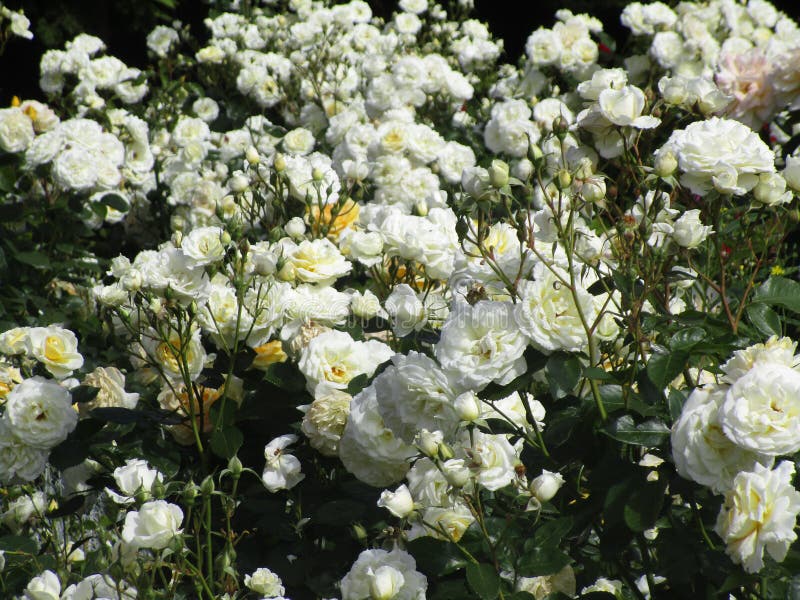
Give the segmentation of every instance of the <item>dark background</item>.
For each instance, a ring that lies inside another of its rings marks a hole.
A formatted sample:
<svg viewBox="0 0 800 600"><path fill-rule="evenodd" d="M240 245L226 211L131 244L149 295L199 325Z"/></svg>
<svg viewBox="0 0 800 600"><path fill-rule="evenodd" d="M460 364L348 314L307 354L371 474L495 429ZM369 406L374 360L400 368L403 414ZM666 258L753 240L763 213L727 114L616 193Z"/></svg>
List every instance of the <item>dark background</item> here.
<svg viewBox="0 0 800 600"><path fill-rule="evenodd" d="M130 66L146 65L145 37L154 25L178 19L189 25L197 39L206 39L208 34L202 22L208 11L208 6L200 0L25 0L5 3L12 9L23 7L31 21L35 39L29 42L15 38L8 43L5 54L0 60L0 106L7 106L12 96L43 99L38 87L38 60L47 48L61 48L65 42L81 31L97 35L105 41L110 52ZM587 0L475 0L475 17L488 23L491 31L505 42L504 61L515 62L523 51L526 37L539 26L552 26L555 10L567 7L576 13L588 13L602 20L606 32L622 43L627 31L619 24L619 15L627 0L604 0L599 2ZM800 0L773 0L774 5L796 20L800 19ZM368 0L376 14L388 18L396 5L396 0Z"/></svg>

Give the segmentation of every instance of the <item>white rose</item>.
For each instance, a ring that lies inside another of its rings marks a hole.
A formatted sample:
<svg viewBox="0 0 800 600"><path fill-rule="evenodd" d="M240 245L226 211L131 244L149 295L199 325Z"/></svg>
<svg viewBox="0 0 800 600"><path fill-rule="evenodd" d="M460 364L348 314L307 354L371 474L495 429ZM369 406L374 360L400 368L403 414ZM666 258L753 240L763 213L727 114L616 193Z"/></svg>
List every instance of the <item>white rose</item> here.
<svg viewBox="0 0 800 600"><path fill-rule="evenodd" d="M158 25L149 33L146 39L147 48L158 57L165 57L173 46L179 41L178 33L173 28L161 25Z"/></svg>
<svg viewBox="0 0 800 600"><path fill-rule="evenodd" d="M454 400L459 390L453 378L446 375L434 360L423 354L411 350L407 355L397 354L392 357L392 364L376 377L372 385L375 389L378 401L378 409L385 424L394 434L410 444L418 433L421 429L440 430L451 436L460 421L454 410Z"/></svg>
<svg viewBox="0 0 800 600"><path fill-rule="evenodd" d="M338 452L338 444L345 427L350 410L351 396L345 392L325 386L317 387L316 399L306 408L301 426L301 430L309 440L310 444L322 454L328 456L336 456Z"/></svg>
<svg viewBox="0 0 800 600"><path fill-rule="evenodd" d="M767 206L773 206L790 202L793 197L792 193L786 191L786 180L781 174L775 173L762 173L759 177L758 183L753 189L753 194L755 199L759 204Z"/></svg>
<svg viewBox="0 0 800 600"><path fill-rule="evenodd" d="M609 88L600 92L598 99L598 105L603 116L612 123L619 126L628 126L640 129L646 129L655 128L661 120L650 116L641 116L645 103L645 96L640 88L633 86L626 86L620 89Z"/></svg>
<svg viewBox="0 0 800 600"><path fill-rule="evenodd" d="M704 226L700 220L700 209L687 210L673 225L672 238L679 246L686 248L695 248L701 244L714 229L710 226Z"/></svg>
<svg viewBox="0 0 800 600"><path fill-rule="evenodd" d="M375 487L384 487L400 481L409 469L408 459L416 453L415 449L398 438L385 425L379 413L375 387L370 385L353 398L350 408L350 414L339 444L339 456L346 469L362 481Z"/></svg>
<svg viewBox="0 0 800 600"><path fill-rule="evenodd" d="M25 590L25 600L59 600L61 595L61 584L57 575L50 570L46 570L38 576L33 578L28 584Z"/></svg>
<svg viewBox="0 0 800 600"><path fill-rule="evenodd" d="M742 471L751 471L758 462L768 467L772 466L772 458L743 448L735 444L724 434L719 421L719 408L726 398L727 386L711 385L693 390L683 407L680 417L673 424L671 438L672 454L678 473L683 477L709 487L717 494L729 489L736 474Z"/></svg>
<svg viewBox="0 0 800 600"><path fill-rule="evenodd" d="M466 436L462 441L470 469L476 477L477 483L488 490L495 491L511 483L516 476L514 468L518 461L517 454L505 435L497 435L485 434L479 431L474 431L471 436Z"/></svg>
<svg viewBox="0 0 800 600"><path fill-rule="evenodd" d="M5 412L2 418L14 435L26 444L42 449L49 449L64 441L77 424L78 414L72 407L70 394L64 387L43 378L37 376L25 380L14 388L6 397Z"/></svg>
<svg viewBox="0 0 800 600"><path fill-rule="evenodd" d="M97 181L97 173L94 167L93 155L84 148L75 146L59 153L53 162L53 177L58 184L66 189L81 191L87 190L93 187Z"/></svg>
<svg viewBox="0 0 800 600"><path fill-rule="evenodd" d="M556 62L559 58L563 49L560 37L553 31L549 29L539 28L530 35L526 42L526 54L529 60L536 66L543 66L550 65Z"/></svg>
<svg viewBox="0 0 800 600"><path fill-rule="evenodd" d="M378 232L366 232L347 229L340 235L339 242L340 250L347 256L358 261L368 267L376 265L382 261L383 240L381 236Z"/></svg>
<svg viewBox="0 0 800 600"><path fill-rule="evenodd" d="M530 490L539 502L546 502L552 499L565 482L563 477L560 473L543 470L541 474L534 479L530 484Z"/></svg>
<svg viewBox="0 0 800 600"><path fill-rule="evenodd" d="M290 154L301 155L309 154L313 150L315 143L314 135L307 129L301 127L290 131L283 137L283 149Z"/></svg>
<svg viewBox="0 0 800 600"><path fill-rule="evenodd" d="M77 584L73 584L66 589L62 595L61 600L136 600L137 596L137 590L125 581L114 581L111 576L97 573L87 577Z"/></svg>
<svg viewBox="0 0 800 600"><path fill-rule="evenodd" d="M266 488L271 492L292 488L306 477L301 472L301 463L296 457L286 452L286 448L298 441L297 435L288 434L277 437L267 444L264 451L266 462L262 476L262 480Z"/></svg>
<svg viewBox="0 0 800 600"><path fill-rule="evenodd" d="M113 472L113 476L120 494L106 487L107 494L118 504L128 504L132 503L137 492L143 492L146 498L150 498L150 491L155 481L163 481L163 476L158 470L150 468L146 461L142 459L127 459L125 466L117 467Z"/></svg>
<svg viewBox="0 0 800 600"><path fill-rule="evenodd" d="M0 482L9 482L15 477L27 481L31 481L38 477L44 470L49 454L48 450L34 447L22 442L13 432L10 427L4 420L0 420Z"/></svg>
<svg viewBox="0 0 800 600"><path fill-rule="evenodd" d="M791 483L795 465L785 460L772 470L757 464L752 472L742 472L737 475L720 511L715 529L727 544L726 552L736 564L741 564L747 573L759 572L764 567L763 556L765 549L775 561L781 562L785 557L791 544L796 540L797 536L794 532L797 516L800 511L800 494Z"/></svg>
<svg viewBox="0 0 800 600"><path fill-rule="evenodd" d="M392 328L397 337L403 337L414 331L418 331L423 328L427 321L424 306L412 288L405 283L395 286L390 295L385 301L384 306L392 321Z"/></svg>
<svg viewBox="0 0 800 600"><path fill-rule="evenodd" d="M692 122L685 129L674 131L665 145L655 153L657 157L663 152L670 151L677 155L679 167L683 172L680 182L696 194L703 195L715 188L722 193L741 195L755 187L761 173L771 173L775 171L773 151L750 128L736 121L713 117L709 120Z"/></svg>
<svg viewBox="0 0 800 600"><path fill-rule="evenodd" d="M404 518L410 515L414 509L414 502L407 486L404 484L397 488L394 492L387 490L383 491L377 503L378 506L386 508L390 513L399 518Z"/></svg>
<svg viewBox="0 0 800 600"><path fill-rule="evenodd" d="M187 235L182 238L181 243L181 249L183 253L189 260L190 266L205 266L219 261L223 259L225 254L226 246L223 242L225 238L226 234L220 227L210 226L212 227L202 227L194 229Z"/></svg>
<svg viewBox="0 0 800 600"><path fill-rule="evenodd" d="M376 295L368 290L366 290L362 293L354 290L351 295L351 309L353 314L360 318L367 319L371 319L377 316L387 317L386 312L381 308L380 301Z"/></svg>
<svg viewBox="0 0 800 600"><path fill-rule="evenodd" d="M267 598L282 596L285 592L281 579L274 573L266 568L258 568L250 575L245 575L244 582L246 587L259 594Z"/></svg>
<svg viewBox="0 0 800 600"><path fill-rule="evenodd" d="M512 303L481 301L472 306L465 304L457 306L450 314L442 328L441 337L435 348L435 355L445 372L451 374L466 387L482 388L492 381L505 385L523 373L527 366L522 355L528 342L514 321Z"/></svg>
<svg viewBox="0 0 800 600"><path fill-rule="evenodd" d="M33 123L31 119L20 107L10 107L12 108L0 109L0 149L10 153L16 153L26 151L34 139L35 135Z"/></svg>
<svg viewBox="0 0 800 600"><path fill-rule="evenodd" d="M800 450L800 373L789 367L770 363L758 363L731 386L720 409L719 419L726 436L743 448L773 456L792 454Z"/></svg>
<svg viewBox="0 0 800 600"><path fill-rule="evenodd" d="M422 511L421 520L426 524L418 529L412 528L408 535L409 541L423 535L428 535L438 539L458 542L470 526L476 521L468 506L458 503L449 507L430 507Z"/></svg>
<svg viewBox="0 0 800 600"><path fill-rule="evenodd" d="M306 378L308 391L313 394L322 383L336 389L346 389L349 382L355 377L362 374L372 375L379 365L389 359L393 353L389 346L375 340L363 341L355 341L349 334L339 331L328 331L314 338L302 351L298 366L300 370Z"/></svg>
<svg viewBox="0 0 800 600"><path fill-rule="evenodd" d="M784 178L791 189L796 192L800 192L800 156L790 156L786 158L785 169L783 173Z"/></svg>
<svg viewBox="0 0 800 600"><path fill-rule="evenodd" d="M763 362L783 365L787 367L792 367L796 364L795 355L797 343L788 337L771 336L765 343L758 343L741 350L735 351L730 359L720 367L724 374L724 381L732 384L750 370L757 363Z"/></svg>
<svg viewBox="0 0 800 600"><path fill-rule="evenodd" d="M424 575L416 571L416 563L412 555L397 548L389 552L380 549L366 550L361 553L349 571L340 582L342 600L364 600L369 597L379 600L415 600L426 597L427 581ZM380 595L386 593L387 589L394 595ZM392 571L383 568L388 566ZM373 595L373 591L379 595Z"/></svg>
<svg viewBox="0 0 800 600"><path fill-rule="evenodd" d="M46 516L49 499L42 491L37 491L30 494L21 496L7 504L7 509L1 516L3 524L16 533L24 525L35 519L40 519Z"/></svg>
<svg viewBox="0 0 800 600"><path fill-rule="evenodd" d="M102 407L118 407L132 409L138 404L139 394L126 392L124 388L125 384L125 375L115 367L97 367L94 371L86 376L82 384L98 388L100 390L92 401L78 405L82 415L95 408Z"/></svg>
<svg viewBox="0 0 800 600"><path fill-rule="evenodd" d="M124 544L136 548L146 548L154 550L163 549L182 533L180 528L184 515L180 507L162 500L157 500L144 503L138 511L130 511L126 515L121 537Z"/></svg>
<svg viewBox="0 0 800 600"><path fill-rule="evenodd" d="M306 283L314 283L325 286L331 285L339 278L350 272L352 266L329 239L317 239L312 241L305 240L295 247L288 249L287 261L294 269L297 280Z"/></svg>

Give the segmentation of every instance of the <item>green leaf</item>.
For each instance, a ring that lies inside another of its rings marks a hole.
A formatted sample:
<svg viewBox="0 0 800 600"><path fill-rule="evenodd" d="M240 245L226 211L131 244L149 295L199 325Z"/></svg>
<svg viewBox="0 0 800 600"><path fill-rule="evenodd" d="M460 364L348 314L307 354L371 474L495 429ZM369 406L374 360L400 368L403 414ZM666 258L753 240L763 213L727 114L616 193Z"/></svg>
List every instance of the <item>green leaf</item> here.
<svg viewBox="0 0 800 600"><path fill-rule="evenodd" d="M73 405L74 403L84 403L92 401L98 394L101 388L87 385L78 385L70 390Z"/></svg>
<svg viewBox="0 0 800 600"><path fill-rule="evenodd" d="M662 350L657 350L651 355L646 368L648 376L655 386L659 388L664 388L686 367L686 363L689 356L689 351L682 349L670 351Z"/></svg>
<svg viewBox="0 0 800 600"><path fill-rule="evenodd" d="M556 573L562 569L571 562L570 556L553 546L547 547L537 547L526 553L520 560L518 566L517 574L521 576L528 577L548 575Z"/></svg>
<svg viewBox="0 0 800 600"><path fill-rule="evenodd" d="M534 600L537 598L532 594L525 591L519 591L505 597L509 600Z"/></svg>
<svg viewBox="0 0 800 600"><path fill-rule="evenodd" d="M758 331L766 336L782 336L782 331L781 321L779 315L766 304L751 304L746 311L748 318Z"/></svg>
<svg viewBox="0 0 800 600"><path fill-rule="evenodd" d="M582 366L577 356L565 353L555 353L549 358L545 367L545 375L549 384L551 395L556 399L561 398L572 392L579 382L582 372Z"/></svg>
<svg viewBox="0 0 800 600"><path fill-rule="evenodd" d="M212 451L218 456L222 458L229 459L236 455L239 449L242 445L244 441L244 437L241 431L234 426L230 426L223 429L214 431L211 437L210 444Z"/></svg>
<svg viewBox="0 0 800 600"><path fill-rule="evenodd" d="M634 421L632 415L624 415L604 427L600 430L610 437L624 443L641 446L654 447L661 445L667 440L670 434L670 430L661 420L650 419L638 425Z"/></svg>
<svg viewBox="0 0 800 600"><path fill-rule="evenodd" d="M127 213L130 209L130 205L128 201L119 194L110 193L103 196L101 200L103 204L120 212Z"/></svg>
<svg viewBox="0 0 800 600"><path fill-rule="evenodd" d="M369 379L369 376L365 374L360 374L352 379L348 384L346 392L352 396L354 396L360 392L366 385Z"/></svg>
<svg viewBox="0 0 800 600"><path fill-rule="evenodd" d="M49 258L43 253L35 251L28 252L18 252L13 256L17 261L38 268L48 268L51 264Z"/></svg>
<svg viewBox="0 0 800 600"><path fill-rule="evenodd" d="M469 563L466 568L466 575L467 581L474 592L483 600L493 600L498 596L500 589L500 578L493 566L486 564Z"/></svg>
<svg viewBox="0 0 800 600"><path fill-rule="evenodd" d="M364 516L365 508L364 503L346 499L328 501L319 507L313 515L312 520L319 524L339 526L355 521Z"/></svg>
<svg viewBox="0 0 800 600"><path fill-rule="evenodd" d="M0 537L0 551L9 552L14 552L35 555L38 550L38 544L33 540L25 536L8 535Z"/></svg>
<svg viewBox="0 0 800 600"><path fill-rule="evenodd" d="M534 534L534 541L536 545L541 547L548 546L554 546L558 544L565 535L569 532L573 525L573 519L570 517L565 517L543 523L542 525L538 527Z"/></svg>
<svg viewBox="0 0 800 600"><path fill-rule="evenodd" d="M626 524L631 530L640 532L650 528L654 525L663 505L665 497L664 486L657 482L647 483L633 492L625 504L623 511L623 517Z"/></svg>
<svg viewBox="0 0 800 600"><path fill-rule="evenodd" d="M407 549L414 557L420 570L440 576L448 575L465 567L469 563L452 543L426 536L415 539L408 543Z"/></svg>
<svg viewBox="0 0 800 600"><path fill-rule="evenodd" d="M669 346L673 351L684 350L689 350L706 339L707 335L706 331L699 327L689 327L679 331L673 335L669 342Z"/></svg>
<svg viewBox="0 0 800 600"><path fill-rule="evenodd" d="M752 299L753 303L758 303L770 305L778 305L788 309L794 312L800 312L800 283L783 277L769 277L755 293Z"/></svg>
<svg viewBox="0 0 800 600"><path fill-rule="evenodd" d="M305 389L305 379L293 366L287 363L273 363L267 368L264 375L265 380L282 390L292 392L298 392Z"/></svg>

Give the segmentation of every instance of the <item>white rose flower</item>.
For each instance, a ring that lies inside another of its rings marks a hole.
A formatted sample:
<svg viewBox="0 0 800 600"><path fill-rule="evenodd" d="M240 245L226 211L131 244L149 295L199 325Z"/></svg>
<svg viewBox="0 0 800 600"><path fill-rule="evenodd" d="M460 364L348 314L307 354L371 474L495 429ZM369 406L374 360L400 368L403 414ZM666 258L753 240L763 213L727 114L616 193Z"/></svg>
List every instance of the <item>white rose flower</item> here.
<svg viewBox="0 0 800 600"><path fill-rule="evenodd" d="M398 438L385 425L379 412L375 386L369 386L353 398L350 408L350 414L339 444L339 456L346 469L362 481L374 487L385 487L401 480L409 468L408 459L417 453L415 449Z"/></svg>
<svg viewBox="0 0 800 600"><path fill-rule="evenodd" d="M750 346L746 349L735 351L730 359L721 366L724 381L731 384L747 373L755 364L760 362L777 364L792 367L796 366L800 361L795 355L797 343L788 337L771 336L765 343L758 343Z"/></svg>
<svg viewBox="0 0 800 600"><path fill-rule="evenodd" d="M423 429L444 431L448 436L453 433L458 425L459 419L454 409L454 400L460 390L453 378L446 375L434 360L423 354L411 350L408 355L397 354L392 357L392 364L377 377L372 384L377 394L379 411L386 425L397 436L409 443L413 441L418 432Z"/></svg>
<svg viewBox="0 0 800 600"><path fill-rule="evenodd" d="M31 580L25 588L24 600L60 600L61 596L61 584L58 575L48 569Z"/></svg>
<svg viewBox="0 0 800 600"><path fill-rule="evenodd" d="M64 188L79 191L89 190L97 183L97 173L94 168L93 154L83 148L76 146L59 153L53 162L53 176L56 182Z"/></svg>
<svg viewBox="0 0 800 600"><path fill-rule="evenodd" d="M7 510L0 515L3 524L16 533L21 529L21 527L35 519L40 519L46 516L49 499L42 491L37 491L32 493L21 496L7 504Z"/></svg>
<svg viewBox="0 0 800 600"><path fill-rule="evenodd" d="M308 391L314 395L318 387L324 383L332 388L344 390L353 378L362 374L372 375L380 364L389 359L393 353L389 346L376 340L356 341L346 332L336 331L328 331L314 338L302 351L298 366L300 370L306 378Z"/></svg>
<svg viewBox="0 0 800 600"><path fill-rule="evenodd" d="M245 575L244 582L245 586L266 598L273 598L281 596L285 593L285 589L280 578L275 573L264 567L256 569L251 575Z"/></svg>
<svg viewBox="0 0 800 600"><path fill-rule="evenodd" d="M561 39L555 32L549 29L541 28L531 33L526 42L526 54L531 63L537 66L544 66L553 64L557 62L563 50Z"/></svg>
<svg viewBox="0 0 800 600"><path fill-rule="evenodd" d="M158 25L149 33L146 39L147 48L158 57L166 57L172 47L177 44L179 38L178 34L173 28L161 25Z"/></svg>
<svg viewBox="0 0 800 600"><path fill-rule="evenodd" d="M609 88L601 91L598 97L598 105L603 116L612 123L619 126L628 126L640 129L650 129L660 125L660 119L649 116L641 116L645 103L645 96L640 88L628 85L618 89Z"/></svg>
<svg viewBox="0 0 800 600"><path fill-rule="evenodd" d="M714 229L710 226L704 226L700 219L700 209L693 209L685 212L678 220L674 222L671 237L679 246L686 248L695 248L701 244Z"/></svg>
<svg viewBox="0 0 800 600"><path fill-rule="evenodd" d="M77 584L70 585L63 593L60 600L136 600L137 596L137 590L125 581L115 581L108 575L98 573L87 577Z"/></svg>
<svg viewBox="0 0 800 600"><path fill-rule="evenodd" d="M680 182L696 194L704 195L715 187L719 192L741 195L752 189L758 183L760 174L775 172L774 155L767 145L748 127L737 121L713 117L705 121L697 121L690 124L685 129L674 131L665 145L657 151L656 156L666 151L672 151L678 159L679 168L683 171Z"/></svg>
<svg viewBox="0 0 800 600"><path fill-rule="evenodd" d="M791 483L795 465L784 460L773 470L757 464L752 472L741 472L735 478L731 490L727 492L725 502L719 514L715 529L727 544L726 552L736 564L741 564L747 573L759 572L764 566L763 557L765 549L774 560L781 562L785 557L791 544L796 540L797 536L794 531L797 516L800 511L800 494Z"/></svg>
<svg viewBox="0 0 800 600"><path fill-rule="evenodd" d="M142 459L127 459L125 465L114 469L113 474L117 487L121 494L106 487L106 492L117 504L130 504L134 502L134 496L139 492L144 493L146 498L150 498L150 491L155 481L163 481L163 475L157 470L149 467L148 463Z"/></svg>
<svg viewBox="0 0 800 600"><path fill-rule="evenodd" d="M0 482L5 483L12 481L15 476L24 481L32 481L43 472L47 462L49 451L26 444L15 435L8 424L4 420L0 420Z"/></svg>
<svg viewBox="0 0 800 600"><path fill-rule="evenodd" d="M25 112L19 107L12 107L10 108L0 109L0 149L10 153L18 153L27 150L34 140L35 135L33 122Z"/></svg>
<svg viewBox="0 0 800 600"><path fill-rule="evenodd" d="M378 232L366 232L347 229L340 234L339 242L339 246L342 253L368 267L375 266L383 260L382 249L383 251L383 240L381 236Z"/></svg>
<svg viewBox="0 0 800 600"><path fill-rule="evenodd" d="M379 600L418 600L425 597L427 581L424 575L416 571L416 563L412 555L397 548L389 552L380 549L366 550L361 553L349 571L340 582L342 600L364 600L368 598ZM387 589L394 595L385 595ZM390 567L391 571L381 568ZM373 595L373 591L380 595Z"/></svg>
<svg viewBox="0 0 800 600"><path fill-rule="evenodd" d="M683 477L709 487L717 494L729 489L736 474L742 471L750 471L759 463L768 467L772 466L772 458L743 448L733 443L723 432L719 419L719 409L726 397L727 387L712 384L703 388L695 388L684 405L680 416L673 425L671 437L672 454L678 473Z"/></svg>
<svg viewBox="0 0 800 600"><path fill-rule="evenodd" d="M800 373L793 369L779 364L767 363L757 363L733 384L727 392L725 400L720 408L719 418L724 434L741 447L772 456L792 454L800 450Z"/></svg>
<svg viewBox="0 0 800 600"><path fill-rule="evenodd" d="M64 441L77 424L78 414L72 407L70 394L64 387L43 378L37 376L25 380L14 388L6 397L5 412L2 418L13 434L25 444L42 449L47 450Z"/></svg>
<svg viewBox="0 0 800 600"><path fill-rule="evenodd" d="M437 539L458 542L470 526L476 521L469 507L459 502L452 506L444 507L429 507L422 511L421 519L425 525L412 528L408 535L408 539L411 540L424 535L428 535Z"/></svg>
<svg viewBox="0 0 800 600"><path fill-rule="evenodd" d="M515 477L515 465L519 462L517 454L505 435L497 435L485 434L479 431L473 431L471 437L466 435L462 441L464 445L464 451L469 468L476 477L477 483L488 490L495 491L511 483Z"/></svg>
<svg viewBox="0 0 800 600"><path fill-rule="evenodd" d="M219 104L211 98L207 97L196 99L192 106L192 111L202 120L207 123L212 123L219 115Z"/></svg>
<svg viewBox="0 0 800 600"><path fill-rule="evenodd" d="M338 444L345 427L350 410L350 405L352 398L348 393L323 385L318 387L315 399L305 410L301 429L308 439L312 447L316 449L322 454L328 456L336 456L338 452Z"/></svg>
<svg viewBox="0 0 800 600"><path fill-rule="evenodd" d="M79 410L83 416L93 409L101 407L118 407L132 409L138 404L139 393L129 393L125 391L125 375L115 367L97 367L94 371L86 376L82 383L89 386L99 388L99 391L93 400L79 404Z"/></svg>
<svg viewBox="0 0 800 600"><path fill-rule="evenodd" d="M789 187L795 192L800 192L800 156L787 156L785 164L785 169L783 173L784 178Z"/></svg>
<svg viewBox="0 0 800 600"><path fill-rule="evenodd" d="M387 315L381 306L380 301L377 296L369 290L365 290L363 293L356 291L351 292L351 301L350 305L353 315L365 319L371 319L377 316L386 317Z"/></svg>
<svg viewBox="0 0 800 600"><path fill-rule="evenodd" d="M330 240L324 238L313 240L304 240L299 245L292 247L286 246L288 263L294 268L295 275L298 281L308 283L313 283L325 286L331 285L339 278L350 272L352 266L344 257Z"/></svg>
<svg viewBox="0 0 800 600"><path fill-rule="evenodd" d="M144 503L138 511L130 511L126 515L121 537L124 544L137 549L144 548L155 550L160 550L168 546L182 531L180 527L184 517L183 512L180 507L162 500L156 500Z"/></svg>
<svg viewBox="0 0 800 600"><path fill-rule="evenodd" d="M423 328L427 321L424 306L412 288L405 283L395 286L390 295L385 301L384 306L392 321L392 329L398 337L403 337L414 331L418 331Z"/></svg>
<svg viewBox="0 0 800 600"><path fill-rule="evenodd" d="M586 350L588 339L581 317L589 324L594 322L598 312L592 295L588 293L576 279L575 296L569 288L570 276L562 269L537 262L533 272L534 281L522 281L519 287L521 301L516 306L515 315L520 331L529 337L532 345L539 350L548 353L556 351L579 352Z"/></svg>
<svg viewBox="0 0 800 600"><path fill-rule="evenodd" d="M552 499L565 482L563 476L559 473L546 470L542 470L542 473L531 481L530 486L530 491L539 502L546 502Z"/></svg>
<svg viewBox="0 0 800 600"><path fill-rule="evenodd" d="M511 303L488 301L481 301L472 306L465 304L459 305L451 312L442 328L441 337L435 348L435 355L445 372L450 374L465 387L473 387L481 389L493 381L505 385L525 372L526 364L523 355L527 342L514 321L514 308Z"/></svg>
<svg viewBox="0 0 800 600"><path fill-rule="evenodd" d="M169 338L165 340L156 337L156 332L151 330L142 336L142 348L148 358L157 362L161 369L162 375L171 381L182 383L184 374L186 374L193 380L197 379L204 367L207 355L200 338L200 330L196 328L187 339L174 330L169 332Z"/></svg>
<svg viewBox="0 0 800 600"><path fill-rule="evenodd" d="M79 369L83 364L83 358L77 350L77 338L72 331L53 325L46 327L35 327L28 330L25 342L27 354L35 358L44 365L47 370L56 378L62 379L70 376L74 370Z"/></svg>
<svg viewBox="0 0 800 600"><path fill-rule="evenodd" d="M295 457L284 450L298 441L297 435L288 434L277 437L267 444L264 451L266 462L262 476L262 480L266 488L273 493L279 490L290 489L304 479L305 475L301 473L301 462Z"/></svg>
<svg viewBox="0 0 800 600"><path fill-rule="evenodd" d="M220 227L211 226L193 229L189 234L184 236L181 241L181 249L183 253L189 260L190 267L208 265L219 261L223 259L225 254L226 246L223 242L225 238L226 234Z"/></svg>
<svg viewBox="0 0 800 600"><path fill-rule="evenodd" d="M394 492L387 490L383 491L377 503L378 506L386 508L390 513L399 518L404 518L410 515L414 509L414 502L407 486L404 484L397 488Z"/></svg>
<svg viewBox="0 0 800 600"><path fill-rule="evenodd" d="M758 182L753 190L754 197L757 203L766 206L773 206L790 202L794 196L790 191L786 191L786 180L781 174L775 173L762 173L759 177Z"/></svg>
<svg viewBox="0 0 800 600"><path fill-rule="evenodd" d="M302 127L291 130L284 136L282 144L285 151L291 154L300 155L304 155L308 154L313 150L315 143L315 138L311 131Z"/></svg>

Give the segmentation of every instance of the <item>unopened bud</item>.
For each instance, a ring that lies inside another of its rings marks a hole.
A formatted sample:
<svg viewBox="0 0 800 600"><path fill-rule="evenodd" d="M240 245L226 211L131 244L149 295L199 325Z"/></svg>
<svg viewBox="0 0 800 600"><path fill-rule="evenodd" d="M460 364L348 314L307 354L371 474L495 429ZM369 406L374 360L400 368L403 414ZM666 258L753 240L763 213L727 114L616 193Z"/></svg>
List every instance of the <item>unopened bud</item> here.
<svg viewBox="0 0 800 600"><path fill-rule="evenodd" d="M531 482L529 487L532 494L541 502L546 502L553 498L564 483L564 478L560 473L543 470L541 475L537 477Z"/></svg>
<svg viewBox="0 0 800 600"><path fill-rule="evenodd" d="M537 144L531 143L528 150L528 157L535 166L539 165L544 156L543 152Z"/></svg>
<svg viewBox="0 0 800 600"><path fill-rule="evenodd" d="M283 266L278 273L278 278L283 281L290 282L294 281L296 277L296 270L294 266L291 262L286 262Z"/></svg>
<svg viewBox="0 0 800 600"><path fill-rule="evenodd" d="M442 441L444 435L439 431L431 432L423 428L417 435L415 438L415 444L423 454L431 458L436 457L438 454L439 445Z"/></svg>
<svg viewBox="0 0 800 600"><path fill-rule="evenodd" d="M187 506L191 506L194 504L195 500L199 493L199 489L193 481L189 481L184 488L182 495L182 500L183 504Z"/></svg>
<svg viewBox="0 0 800 600"><path fill-rule="evenodd" d="M288 221L284 227L285 233L294 239L298 239L304 237L306 231L306 227L304 222L302 218L298 217L293 217Z"/></svg>
<svg viewBox="0 0 800 600"><path fill-rule="evenodd" d="M318 167L314 167L312 170L312 180L315 182L321 182L324 178L325 173L322 169Z"/></svg>
<svg viewBox="0 0 800 600"><path fill-rule="evenodd" d="M180 248L182 243L183 235L184 234L180 231L175 231L172 235L171 237L171 241L175 248Z"/></svg>
<svg viewBox="0 0 800 600"><path fill-rule="evenodd" d="M674 173L678 166L678 162L674 153L670 150L659 153L655 159L654 166L655 173L660 177L668 177Z"/></svg>
<svg viewBox="0 0 800 600"><path fill-rule="evenodd" d="M285 158L282 154L276 154L273 163L274 170L279 173L284 171L287 166Z"/></svg>
<svg viewBox="0 0 800 600"><path fill-rule="evenodd" d="M463 459L449 459L442 466L442 473L449 484L456 488L460 488L467 484L470 478L470 471Z"/></svg>
<svg viewBox="0 0 800 600"><path fill-rule="evenodd" d="M228 465L228 469L234 479L238 479L243 471L243 466L238 456L233 456L229 461Z"/></svg>
<svg viewBox="0 0 800 600"><path fill-rule="evenodd" d="M560 169L556 174L554 182L559 190L563 190L567 188L571 185L572 181L572 177L568 170L564 169Z"/></svg>
<svg viewBox="0 0 800 600"><path fill-rule="evenodd" d="M215 491L215 487L213 479L211 475L209 475L201 482L200 487L200 492L205 496L209 496Z"/></svg>
<svg viewBox="0 0 800 600"><path fill-rule="evenodd" d="M506 162L496 159L492 161L492 162L488 170L491 185L497 189L499 189L507 185L509 181L509 166Z"/></svg>
<svg viewBox="0 0 800 600"><path fill-rule="evenodd" d="M562 115L558 115L553 121L552 130L559 140L563 140L568 132L569 128L569 122Z"/></svg>
<svg viewBox="0 0 800 600"><path fill-rule="evenodd" d="M461 421L472 422L479 418L481 414L480 400L474 392L469 391L461 394L456 398L454 403L456 412L458 415Z"/></svg>
<svg viewBox="0 0 800 600"><path fill-rule="evenodd" d="M253 166L259 164L261 160L258 150L254 146L250 145L245 152L245 157L248 163Z"/></svg>

